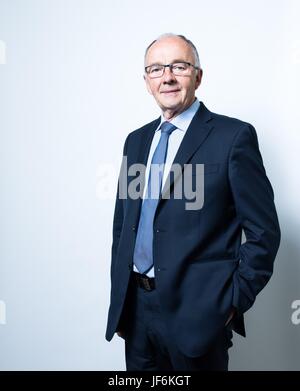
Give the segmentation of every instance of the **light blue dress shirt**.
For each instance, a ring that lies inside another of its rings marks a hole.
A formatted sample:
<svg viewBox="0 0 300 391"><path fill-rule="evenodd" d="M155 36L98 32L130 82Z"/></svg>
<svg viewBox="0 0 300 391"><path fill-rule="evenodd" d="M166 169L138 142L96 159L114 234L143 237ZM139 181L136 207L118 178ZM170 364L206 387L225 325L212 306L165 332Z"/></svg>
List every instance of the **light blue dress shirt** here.
<svg viewBox="0 0 300 391"><path fill-rule="evenodd" d="M178 127L171 134L169 137L167 153L163 176L162 183L162 189L164 185L170 170L176 154L182 141L185 134L193 118L200 106L199 100L196 97L195 100L191 106L183 112L169 122ZM161 131L159 129L162 122L167 121L161 113L161 120L155 132L152 142L148 157L145 175L145 184L148 184L149 170L150 166L154 152L159 142L160 136ZM154 277L154 267L152 267L147 274L148 277ZM143 199L144 199L146 192L147 186L144 186ZM138 272L137 268L133 264L133 270Z"/></svg>

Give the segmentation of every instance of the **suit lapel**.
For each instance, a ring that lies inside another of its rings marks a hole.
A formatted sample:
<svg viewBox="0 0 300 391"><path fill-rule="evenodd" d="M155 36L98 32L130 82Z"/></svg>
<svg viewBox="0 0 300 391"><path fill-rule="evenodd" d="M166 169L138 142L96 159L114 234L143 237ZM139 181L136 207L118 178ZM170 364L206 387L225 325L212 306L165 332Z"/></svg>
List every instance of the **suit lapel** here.
<svg viewBox="0 0 300 391"><path fill-rule="evenodd" d="M174 159L173 164L179 164L183 169L183 167L206 139L212 129L212 125L207 122L211 119L211 113L205 106L202 101L200 106L187 130ZM172 176L168 175L164 186L161 193L160 201L168 194L172 185L182 173L176 172Z"/></svg>
<svg viewBox="0 0 300 391"><path fill-rule="evenodd" d="M160 122L160 117L154 121L150 124L148 129L145 131L145 135L144 137L140 137L140 143L138 149L139 150L137 159L137 163L140 163L146 165L153 137L154 137L155 130L156 130Z"/></svg>
<svg viewBox="0 0 300 391"><path fill-rule="evenodd" d="M178 163L182 168L205 140L213 126L208 123L211 118L211 113L201 101L200 106L187 130L174 159L173 164ZM138 149L139 151L137 159L137 163L140 163L146 165L153 137L156 130L160 122L160 117L149 125L149 127L140 139L140 143ZM156 213L163 200L162 200L171 187L174 182L181 173L178 173L170 178L170 174L169 174L161 193ZM131 200L132 202L131 206L132 216L134 216L135 227L137 228L139 219L140 208L143 200L139 198L136 200Z"/></svg>
<svg viewBox="0 0 300 391"><path fill-rule="evenodd" d="M160 123L161 117L159 117L150 124L149 125L147 130L147 127L140 138L138 148L138 153L136 163L142 164L146 166L149 153L153 137L154 137L155 131ZM142 199L140 196L138 199L134 200L129 197L128 199L131 204L130 209L133 217L134 227L137 228L139 220L140 208L142 203ZM142 180L144 184L141 190L141 194L143 194L143 190L145 185L145 179L143 176Z"/></svg>

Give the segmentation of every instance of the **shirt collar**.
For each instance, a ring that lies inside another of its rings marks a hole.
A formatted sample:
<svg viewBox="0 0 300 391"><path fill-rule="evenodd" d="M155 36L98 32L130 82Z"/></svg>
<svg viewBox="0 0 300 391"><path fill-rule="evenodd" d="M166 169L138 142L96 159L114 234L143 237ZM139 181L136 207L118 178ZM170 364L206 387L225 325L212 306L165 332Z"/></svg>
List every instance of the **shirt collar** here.
<svg viewBox="0 0 300 391"><path fill-rule="evenodd" d="M185 111L181 113L173 119L170 122L180 130L185 131L187 130L193 118L200 106L200 102L196 97L195 100L192 104L192 105L188 107ZM159 125L156 131L158 131L162 123L166 121L162 113L161 116L161 120Z"/></svg>

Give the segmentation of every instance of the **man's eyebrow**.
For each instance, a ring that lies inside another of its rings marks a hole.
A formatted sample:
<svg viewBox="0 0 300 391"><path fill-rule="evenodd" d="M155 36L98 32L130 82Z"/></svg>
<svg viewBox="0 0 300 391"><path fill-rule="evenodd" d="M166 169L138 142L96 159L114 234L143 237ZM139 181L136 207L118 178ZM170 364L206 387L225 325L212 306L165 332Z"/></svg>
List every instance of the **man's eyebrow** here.
<svg viewBox="0 0 300 391"><path fill-rule="evenodd" d="M147 67L155 65L162 65L164 64L157 62L153 62L155 63L152 63L148 65L147 66Z"/></svg>
<svg viewBox="0 0 300 391"><path fill-rule="evenodd" d="M188 62L188 61L181 59L176 59L171 62L173 63L177 63Z"/></svg>
<svg viewBox="0 0 300 391"><path fill-rule="evenodd" d="M180 59L176 59L171 62L170 63L170 64L177 63L187 62L186 60ZM162 62L154 62L150 64L147 66L160 65L167 65L162 63Z"/></svg>

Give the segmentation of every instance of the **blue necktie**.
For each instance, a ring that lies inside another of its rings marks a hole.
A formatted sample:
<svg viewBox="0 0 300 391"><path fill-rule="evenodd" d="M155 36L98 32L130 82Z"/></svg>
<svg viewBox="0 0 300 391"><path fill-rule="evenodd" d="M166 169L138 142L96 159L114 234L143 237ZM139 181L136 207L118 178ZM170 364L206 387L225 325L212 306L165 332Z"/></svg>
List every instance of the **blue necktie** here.
<svg viewBox="0 0 300 391"><path fill-rule="evenodd" d="M147 191L142 205L135 246L133 258L134 263L141 274L147 273L153 265L153 222L156 209L158 204L161 188L165 161L167 153L168 142L170 134L176 129L176 126L166 121L161 124L161 136L152 158L149 174Z"/></svg>

